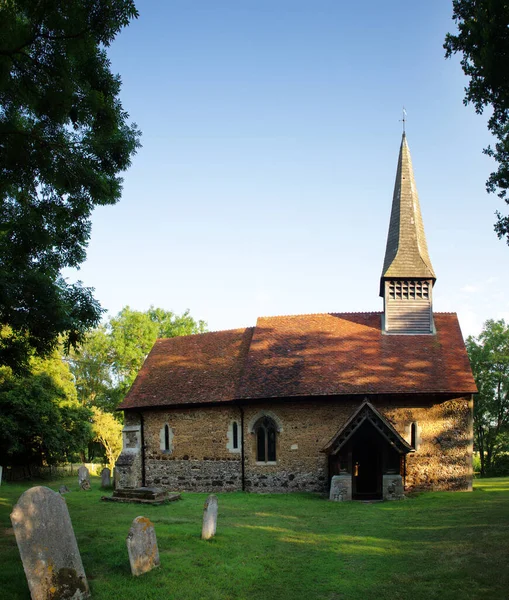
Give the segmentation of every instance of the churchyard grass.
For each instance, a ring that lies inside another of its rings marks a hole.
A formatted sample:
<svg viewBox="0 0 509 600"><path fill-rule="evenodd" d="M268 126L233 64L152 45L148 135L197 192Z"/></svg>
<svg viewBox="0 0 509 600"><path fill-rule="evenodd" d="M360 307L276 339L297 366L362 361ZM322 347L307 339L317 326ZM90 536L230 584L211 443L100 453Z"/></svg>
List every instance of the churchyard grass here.
<svg viewBox="0 0 509 600"><path fill-rule="evenodd" d="M218 494L219 511L216 537L208 541L200 540L203 506L208 494L183 494L180 501L160 506L151 506L100 502L100 478L91 477L91 491L78 491L77 479L69 478L44 484L55 490L65 483L71 491L65 495L93 598L97 600L229 599L384 600L508 599L509 592L509 478L477 480L473 493L425 493L402 501L367 504L355 503L333 503L313 494ZM24 490L34 484L3 484L0 488L0 596L7 600L28 600L29 594L9 517L12 508ZM125 538L133 520L139 514L155 523L161 566L138 578L131 576Z"/></svg>

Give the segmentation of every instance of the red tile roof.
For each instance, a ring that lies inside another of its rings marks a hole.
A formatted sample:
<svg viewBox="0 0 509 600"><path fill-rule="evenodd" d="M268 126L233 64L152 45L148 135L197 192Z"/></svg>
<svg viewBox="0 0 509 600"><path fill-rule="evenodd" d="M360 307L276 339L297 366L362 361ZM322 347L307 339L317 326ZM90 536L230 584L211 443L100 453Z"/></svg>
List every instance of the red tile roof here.
<svg viewBox="0 0 509 600"><path fill-rule="evenodd" d="M119 408L132 408L225 401L237 399L281 398L285 397L362 394L435 393L475 393L476 389L456 314L450 313L434 313L437 335L384 335L381 330L381 313L325 314L258 318L256 328L208 333L157 341L126 398Z"/></svg>
<svg viewBox="0 0 509 600"><path fill-rule="evenodd" d="M239 381L241 370L245 362L253 330L253 328L214 332L157 340L126 397L119 407L121 409L184 404L191 403L209 403L230 400L235 397L235 391Z"/></svg>

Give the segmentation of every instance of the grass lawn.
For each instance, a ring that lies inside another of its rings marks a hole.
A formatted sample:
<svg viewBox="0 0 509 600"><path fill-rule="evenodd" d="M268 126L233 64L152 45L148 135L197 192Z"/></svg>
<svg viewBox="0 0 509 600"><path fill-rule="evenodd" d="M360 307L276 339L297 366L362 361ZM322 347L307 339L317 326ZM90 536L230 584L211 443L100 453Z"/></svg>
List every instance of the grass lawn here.
<svg viewBox="0 0 509 600"><path fill-rule="evenodd" d="M428 493L394 503L332 503L313 494L219 494L218 530L215 538L207 542L200 540L202 509L206 494L183 494L182 500L162 506L148 506L100 502L100 478L93 478L90 492L78 491L76 477L43 484L55 490L64 482L72 492L65 495L93 597L97 600L236 599L289 599L293 600L388 599L505 599L509 599L509 478L478 480L473 493ZM29 593L9 518L12 507L28 485L4 484L0 488L0 598L9 600L28 599ZM125 541L132 519L142 514L154 521L162 566L139 578L131 578Z"/></svg>

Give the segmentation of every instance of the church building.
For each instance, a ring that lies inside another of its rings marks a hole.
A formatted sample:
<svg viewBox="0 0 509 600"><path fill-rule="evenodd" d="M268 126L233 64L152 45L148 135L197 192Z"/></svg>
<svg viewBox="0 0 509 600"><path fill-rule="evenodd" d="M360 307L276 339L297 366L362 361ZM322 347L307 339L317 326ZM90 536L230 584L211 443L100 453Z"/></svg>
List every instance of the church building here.
<svg viewBox="0 0 509 600"><path fill-rule="evenodd" d="M383 301L383 312L316 314L259 318L254 327L157 340L120 408L124 411L123 450L116 464L116 489L156 486L175 491L321 492L335 499L397 499L407 490L470 490L472 484L473 394L477 392L456 313L433 313L433 293L436 276L430 260L408 144L404 133L400 149L380 291Z"/></svg>

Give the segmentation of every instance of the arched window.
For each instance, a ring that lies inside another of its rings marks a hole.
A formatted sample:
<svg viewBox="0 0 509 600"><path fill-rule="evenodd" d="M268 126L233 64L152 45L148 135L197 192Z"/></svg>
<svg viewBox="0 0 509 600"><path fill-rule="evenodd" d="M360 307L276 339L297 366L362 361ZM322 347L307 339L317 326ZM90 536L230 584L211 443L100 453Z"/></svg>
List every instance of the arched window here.
<svg viewBox="0 0 509 600"><path fill-rule="evenodd" d="M170 450L170 436L169 425L165 423L164 430L164 448L165 452Z"/></svg>
<svg viewBox="0 0 509 600"><path fill-rule="evenodd" d="M257 446L256 451L257 462L276 462L276 424L268 417L263 417L257 424L255 428Z"/></svg>
<svg viewBox="0 0 509 600"><path fill-rule="evenodd" d="M415 449L417 449L417 423L413 422L411 425L411 446Z"/></svg>
<svg viewBox="0 0 509 600"><path fill-rule="evenodd" d="M232 443L233 449L238 449L239 445L238 444L238 426L237 422L233 422L232 427Z"/></svg>

